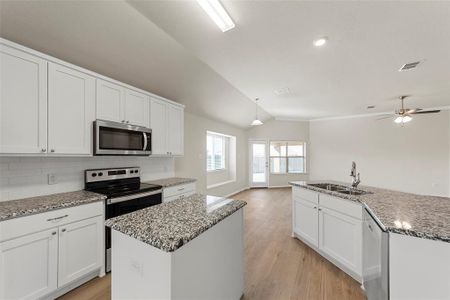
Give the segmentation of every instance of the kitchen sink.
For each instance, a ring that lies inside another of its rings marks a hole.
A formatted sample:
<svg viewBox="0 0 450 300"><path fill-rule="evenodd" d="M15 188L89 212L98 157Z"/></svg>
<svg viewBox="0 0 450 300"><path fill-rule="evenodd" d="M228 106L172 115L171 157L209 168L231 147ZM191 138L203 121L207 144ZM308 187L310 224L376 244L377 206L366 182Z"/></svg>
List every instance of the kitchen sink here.
<svg viewBox="0 0 450 300"><path fill-rule="evenodd" d="M310 186L316 187L321 189L325 189L331 191L336 191L348 188L342 185L333 184L325 183L319 183L317 184L307 184Z"/></svg>
<svg viewBox="0 0 450 300"><path fill-rule="evenodd" d="M363 195L371 193L369 192L364 191L360 190L352 189L347 189L345 190L337 190L336 192L344 194L353 195Z"/></svg>
<svg viewBox="0 0 450 300"><path fill-rule="evenodd" d="M316 184L307 184L310 186L316 187L322 189L332 191L343 194L352 195L360 195L371 194L371 192L364 191L362 190L354 189L344 185L335 184L327 183L318 183Z"/></svg>

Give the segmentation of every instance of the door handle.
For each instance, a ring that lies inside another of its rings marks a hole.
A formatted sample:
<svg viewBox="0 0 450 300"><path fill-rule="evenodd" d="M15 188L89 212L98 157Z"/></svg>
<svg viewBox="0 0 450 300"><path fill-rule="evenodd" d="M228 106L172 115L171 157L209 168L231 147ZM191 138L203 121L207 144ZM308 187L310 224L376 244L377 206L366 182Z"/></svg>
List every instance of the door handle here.
<svg viewBox="0 0 450 300"><path fill-rule="evenodd" d="M58 217L47 219L47 221L54 221L62 219L68 217L67 213L66 215L65 215Z"/></svg>
<svg viewBox="0 0 450 300"><path fill-rule="evenodd" d="M147 136L145 132L143 132L144 142L143 150L144 152L147 148L148 140L147 141Z"/></svg>

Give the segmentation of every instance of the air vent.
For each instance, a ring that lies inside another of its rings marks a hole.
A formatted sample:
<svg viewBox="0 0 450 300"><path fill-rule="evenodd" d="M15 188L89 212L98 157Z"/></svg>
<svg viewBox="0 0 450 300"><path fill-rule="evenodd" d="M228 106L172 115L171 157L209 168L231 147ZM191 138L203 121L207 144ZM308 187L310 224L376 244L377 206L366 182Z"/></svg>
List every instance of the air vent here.
<svg viewBox="0 0 450 300"><path fill-rule="evenodd" d="M274 90L274 94L278 96L287 95L291 93L290 89L288 87L284 87L276 90Z"/></svg>
<svg viewBox="0 0 450 300"><path fill-rule="evenodd" d="M414 69L422 62L420 61L415 61L417 62L413 62L405 64L399 69L400 72L403 71Z"/></svg>

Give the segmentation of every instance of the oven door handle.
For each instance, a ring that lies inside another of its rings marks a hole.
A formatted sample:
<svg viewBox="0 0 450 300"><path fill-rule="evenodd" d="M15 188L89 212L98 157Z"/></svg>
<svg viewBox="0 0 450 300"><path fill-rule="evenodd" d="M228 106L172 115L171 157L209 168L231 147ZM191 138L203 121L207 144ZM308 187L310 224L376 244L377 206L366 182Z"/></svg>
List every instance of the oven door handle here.
<svg viewBox="0 0 450 300"><path fill-rule="evenodd" d="M144 141L143 151L146 151L148 142L147 136L146 132L141 132L143 133Z"/></svg>
<svg viewBox="0 0 450 300"><path fill-rule="evenodd" d="M121 202L139 198L149 196L158 194L162 193L162 189L157 190L148 192L147 192L129 195L121 197L107 199L107 205L108 205Z"/></svg>

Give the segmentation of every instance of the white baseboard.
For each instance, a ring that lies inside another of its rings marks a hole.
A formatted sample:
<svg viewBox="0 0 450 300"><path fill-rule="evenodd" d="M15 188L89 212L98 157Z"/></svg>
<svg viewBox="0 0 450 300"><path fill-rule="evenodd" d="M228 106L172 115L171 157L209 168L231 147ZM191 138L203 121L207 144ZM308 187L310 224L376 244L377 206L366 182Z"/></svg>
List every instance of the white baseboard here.
<svg viewBox="0 0 450 300"><path fill-rule="evenodd" d="M223 197L228 198L239 193L249 189L251 187L245 187L241 189L233 192Z"/></svg>
<svg viewBox="0 0 450 300"><path fill-rule="evenodd" d="M290 185L281 185L277 186L270 186L267 188L287 188L292 186Z"/></svg>

